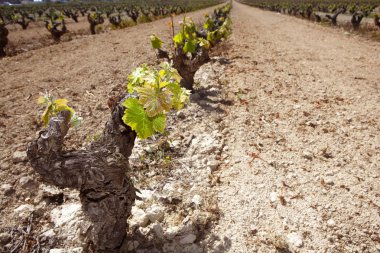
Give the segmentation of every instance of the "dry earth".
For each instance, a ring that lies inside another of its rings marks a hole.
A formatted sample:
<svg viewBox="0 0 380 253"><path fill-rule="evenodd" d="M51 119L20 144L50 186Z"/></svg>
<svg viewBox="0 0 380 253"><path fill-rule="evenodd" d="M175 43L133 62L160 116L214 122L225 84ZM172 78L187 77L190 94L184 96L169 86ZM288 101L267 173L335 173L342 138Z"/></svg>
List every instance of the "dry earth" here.
<svg viewBox="0 0 380 253"><path fill-rule="evenodd" d="M128 249L144 252L162 251L173 252L380 252L380 246L380 128L379 120L380 44L355 37L348 37L335 30L292 17L258 10L235 2L232 14L233 34L227 43L214 54L221 56L205 67L199 75L201 86L192 98L194 103L171 122L171 143L179 158L165 171L156 169L154 164L134 176L137 181L148 178L145 182L136 182L145 195L137 205L143 212L160 205L165 212L165 219L137 229L150 243L132 238L137 245L127 245ZM41 112L35 102L41 91L49 90L58 97L68 98L85 119L81 127L71 132L68 141L68 147L81 147L97 136L108 116L107 101L108 97L121 91L129 72L142 62L154 63L155 57L148 40L150 33L163 34L164 41L169 41L170 33L167 19L105 34L84 37L2 59L0 67L0 152L1 204L0 237L2 244L9 243L9 230L30 223L29 214L33 212L39 223L33 224L35 233L51 239L52 234L58 238L60 231L54 225L53 217L62 204L77 208L78 199L72 191L64 189L62 198L42 203L44 192L55 192L46 189L25 160L24 150L39 128L38 116ZM174 233L168 225L176 216L182 228L191 223L195 224L185 235L173 236L171 244L163 240ZM138 142L132 161L137 167L139 158L152 154L150 143ZM57 240L50 244L61 248L79 246ZM210 8L190 14L199 21ZM162 204L170 197L170 206ZM196 217L207 217L199 222ZM211 213L220 218L211 217Z"/></svg>
<svg viewBox="0 0 380 253"><path fill-rule="evenodd" d="M380 252L380 186L379 175L380 149L379 120L380 48L378 44L338 34L334 30L290 17L259 10L235 3L233 11L234 33L231 39L232 48L228 56L233 62L225 74L229 77L227 89L239 97L241 106L234 107L225 121L229 127L228 143L232 166L228 166L220 172L221 185L217 188L219 208L223 214L216 229L218 235L230 241L230 252Z"/></svg>

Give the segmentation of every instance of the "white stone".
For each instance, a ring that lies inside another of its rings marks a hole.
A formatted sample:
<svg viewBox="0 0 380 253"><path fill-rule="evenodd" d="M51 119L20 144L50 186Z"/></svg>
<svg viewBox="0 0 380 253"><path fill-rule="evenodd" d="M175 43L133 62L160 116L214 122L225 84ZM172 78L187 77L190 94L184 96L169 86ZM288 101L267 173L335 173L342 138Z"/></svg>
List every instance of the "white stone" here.
<svg viewBox="0 0 380 253"><path fill-rule="evenodd" d="M335 222L333 219L329 219L327 222L327 225L330 227L334 227L336 223Z"/></svg>
<svg viewBox="0 0 380 253"><path fill-rule="evenodd" d="M164 231L164 236L169 240L170 240L174 239L175 235L176 237L180 231L180 227L176 226L171 227L167 228L165 232Z"/></svg>
<svg viewBox="0 0 380 253"><path fill-rule="evenodd" d="M56 235L55 231L53 230L55 229L50 229L46 231L39 236L49 237L52 237Z"/></svg>
<svg viewBox="0 0 380 253"><path fill-rule="evenodd" d="M132 213L132 217L130 220L130 226L133 227L137 226L140 227L146 227L149 221L149 219L146 213L141 209L135 206L133 206L131 212Z"/></svg>
<svg viewBox="0 0 380 253"><path fill-rule="evenodd" d="M193 243L196 239L196 236L193 234L188 234L184 236L183 236L180 241L180 244L189 244Z"/></svg>
<svg viewBox="0 0 380 253"><path fill-rule="evenodd" d="M56 227L59 227L73 220L78 216L81 214L81 204L77 203L68 203L54 209L50 213L52 221L53 221Z"/></svg>
<svg viewBox="0 0 380 253"><path fill-rule="evenodd" d="M207 166L211 168L213 171L217 169L220 165L220 162L219 161L211 160L207 162Z"/></svg>
<svg viewBox="0 0 380 253"><path fill-rule="evenodd" d="M198 208L199 208L203 201L202 197L199 195L194 195L191 201L191 203L192 203Z"/></svg>
<svg viewBox="0 0 380 253"><path fill-rule="evenodd" d="M61 190L57 187L49 185L41 184L39 188L43 195L44 196L54 196L58 195L62 193L62 190Z"/></svg>
<svg viewBox="0 0 380 253"><path fill-rule="evenodd" d="M35 209L36 208L32 205L28 204L25 204L21 205L13 211L18 214L20 218L25 218L29 217L29 216Z"/></svg>
<svg viewBox="0 0 380 253"><path fill-rule="evenodd" d="M14 190L11 184L2 184L0 188L1 188L2 192L6 195L8 195L14 191Z"/></svg>
<svg viewBox="0 0 380 253"><path fill-rule="evenodd" d="M140 192L137 192L137 194L142 200L146 201L150 201L155 199L154 192L150 190L140 190Z"/></svg>
<svg viewBox="0 0 380 253"><path fill-rule="evenodd" d="M288 243L296 247L302 247L303 243L302 237L296 233L291 233L287 235L287 237Z"/></svg>
<svg viewBox="0 0 380 253"><path fill-rule="evenodd" d="M37 185L37 184L33 179L33 178L29 176L24 176L26 177L21 177L19 181L19 185L20 184L22 188L27 189L31 189L36 187Z"/></svg>
<svg viewBox="0 0 380 253"><path fill-rule="evenodd" d="M26 161L27 160L27 156L26 151L17 151L13 153L12 159L13 163L17 163Z"/></svg>
<svg viewBox="0 0 380 253"><path fill-rule="evenodd" d="M49 253L68 253L67 250L63 249L51 249L50 248Z"/></svg>
<svg viewBox="0 0 380 253"><path fill-rule="evenodd" d="M177 140L174 140L174 141L170 143L170 147L173 148L179 148L181 144L181 141Z"/></svg>
<svg viewBox="0 0 380 253"><path fill-rule="evenodd" d="M9 242L10 242L12 238L10 234L6 233L0 233L0 245L5 245Z"/></svg>
<svg viewBox="0 0 380 253"><path fill-rule="evenodd" d="M273 202L277 201L278 196L277 192L271 192L270 195L270 201Z"/></svg>
<svg viewBox="0 0 380 253"><path fill-rule="evenodd" d="M80 253L84 252L82 247L76 247L78 248L66 249L51 249L50 248L49 253Z"/></svg>
<svg viewBox="0 0 380 253"><path fill-rule="evenodd" d="M334 182L332 178L330 177L328 177L324 179L325 183L328 185L334 185Z"/></svg>
<svg viewBox="0 0 380 253"><path fill-rule="evenodd" d="M163 207L160 206L156 204L154 204L146 209L146 213L149 219L152 223L156 221L162 221L164 217L164 211Z"/></svg>

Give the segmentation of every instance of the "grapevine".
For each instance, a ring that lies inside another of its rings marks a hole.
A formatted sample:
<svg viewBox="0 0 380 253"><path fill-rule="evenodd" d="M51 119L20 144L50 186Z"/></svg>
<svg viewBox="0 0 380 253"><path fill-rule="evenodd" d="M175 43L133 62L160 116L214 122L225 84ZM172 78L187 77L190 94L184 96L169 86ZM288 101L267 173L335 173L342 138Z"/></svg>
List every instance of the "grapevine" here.
<svg viewBox="0 0 380 253"><path fill-rule="evenodd" d="M153 49L157 51L158 58L165 58L173 62L173 66L177 69L182 78L181 85L189 90L193 90L194 75L201 65L209 61L209 52L211 48L228 37L231 32L231 21L228 15L231 9L231 5L230 3L220 8L215 10L213 17L206 16L206 20L203 26L199 28L196 26L193 20L187 17L184 18L181 24L180 32L179 32L173 36L174 48L174 52L172 53L167 52L162 49L163 44L160 38L154 34L150 36L150 39Z"/></svg>
<svg viewBox="0 0 380 253"><path fill-rule="evenodd" d="M70 113L69 118L71 126L77 126L79 125L81 121L81 117L78 117L75 111L72 107L68 106L68 100L64 99L55 99L51 94L47 93L38 98L38 104L45 106L45 108L44 112L41 117L44 126L46 127L51 119L56 116L59 112L64 111L69 111Z"/></svg>
<svg viewBox="0 0 380 253"><path fill-rule="evenodd" d="M163 133L166 126L166 115L173 109L178 110L182 109L185 104L189 103L189 98L190 92L184 88L179 87L181 78L177 71L167 62L162 62L158 69L144 64L129 75L128 93L137 95L137 97L131 97L126 99L122 104L125 108L123 119L124 123L130 126L137 134L140 139L145 139L151 136L156 132Z"/></svg>
<svg viewBox="0 0 380 253"><path fill-rule="evenodd" d="M45 25L46 29L50 32L55 41L59 41L62 35L66 33L67 31L64 18L62 14L62 13L58 12L58 11L51 14L49 19L45 21Z"/></svg>
<svg viewBox="0 0 380 253"><path fill-rule="evenodd" d="M4 49L8 43L8 37L7 39L8 33L9 33L7 28L5 27L5 23L1 16L0 17L0 58L5 56L6 54Z"/></svg>

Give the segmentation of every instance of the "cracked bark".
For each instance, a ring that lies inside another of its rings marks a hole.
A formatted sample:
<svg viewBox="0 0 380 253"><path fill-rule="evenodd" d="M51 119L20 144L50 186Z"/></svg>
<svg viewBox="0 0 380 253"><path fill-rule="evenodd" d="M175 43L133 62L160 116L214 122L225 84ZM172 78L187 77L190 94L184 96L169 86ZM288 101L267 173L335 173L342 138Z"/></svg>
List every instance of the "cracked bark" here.
<svg viewBox="0 0 380 253"><path fill-rule="evenodd" d="M87 150L75 150L67 151L63 149L64 139L70 127L70 115L68 111L63 111L50 120L48 127L40 132L38 139L30 143L27 151L28 157L34 170L39 173L44 181L60 187L67 187L79 190L82 208L86 218L92 224L86 233L86 243L95 252L118 252L126 236L127 224L127 219L130 215L135 196L135 189L127 174L129 167L128 159L132 151L136 134L131 128L123 123L122 118L124 109L119 102L113 109L110 119L106 124L102 137L91 145Z"/></svg>

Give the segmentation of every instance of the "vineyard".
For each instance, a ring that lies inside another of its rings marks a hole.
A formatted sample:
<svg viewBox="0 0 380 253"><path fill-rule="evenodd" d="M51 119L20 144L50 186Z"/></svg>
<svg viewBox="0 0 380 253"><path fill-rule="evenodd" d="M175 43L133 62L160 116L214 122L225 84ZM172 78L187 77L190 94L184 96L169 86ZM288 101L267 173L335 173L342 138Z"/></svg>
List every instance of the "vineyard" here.
<svg viewBox="0 0 380 253"><path fill-rule="evenodd" d="M156 1L142 1L136 4L134 1L125 1L118 3L76 3L62 4L56 3L7 6L0 6L0 25L2 30L6 29L8 37L9 44L6 48L6 43L2 42L0 54L5 55L4 48L10 56L28 50L35 49L53 44L60 40L67 41L89 34L93 34L105 32L108 30L120 29L142 23L149 22L166 17L172 14L176 15L207 7L222 2L217 0L196 0L190 4L187 2L167 1L163 4L158 5ZM4 31L0 35L3 38Z"/></svg>
<svg viewBox="0 0 380 253"><path fill-rule="evenodd" d="M346 0L338 1L286 1L245 0L239 2L266 10L289 15L294 16L323 24L329 24L333 26L340 26L346 28L346 30L364 34L373 39L380 41L380 12L379 3L377 0L369 1L357 1L355 2Z"/></svg>
<svg viewBox="0 0 380 253"><path fill-rule="evenodd" d="M380 251L380 135L379 108L380 60L378 16L380 5L375 1L270 1L254 0L228 1L208 0L160 2L146 0L115 2L82 2L13 5L0 7L0 79L1 86L0 121L0 252L40 253L137 252L211 253L234 252L358 252L375 253Z"/></svg>

